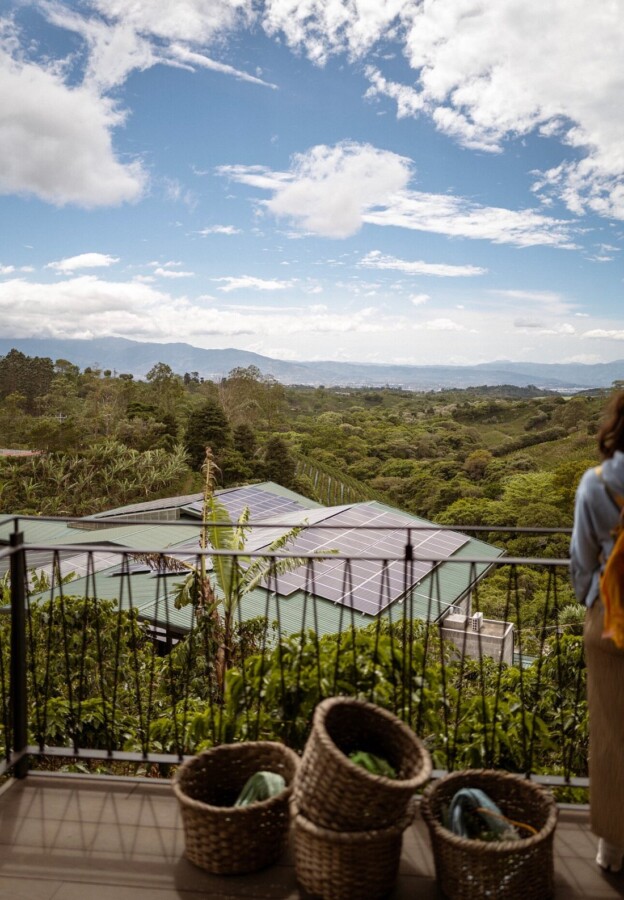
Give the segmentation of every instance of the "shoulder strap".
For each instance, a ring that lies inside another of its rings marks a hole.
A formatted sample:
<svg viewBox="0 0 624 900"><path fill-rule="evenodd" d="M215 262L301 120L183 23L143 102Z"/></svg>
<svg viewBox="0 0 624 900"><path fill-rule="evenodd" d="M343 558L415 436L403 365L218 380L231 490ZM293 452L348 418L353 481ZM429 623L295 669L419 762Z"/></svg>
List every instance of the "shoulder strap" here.
<svg viewBox="0 0 624 900"><path fill-rule="evenodd" d="M595 467L594 471L599 480L603 485L607 494L618 510L622 514L624 514L624 496L621 495L615 492L604 479L602 473L602 465Z"/></svg>

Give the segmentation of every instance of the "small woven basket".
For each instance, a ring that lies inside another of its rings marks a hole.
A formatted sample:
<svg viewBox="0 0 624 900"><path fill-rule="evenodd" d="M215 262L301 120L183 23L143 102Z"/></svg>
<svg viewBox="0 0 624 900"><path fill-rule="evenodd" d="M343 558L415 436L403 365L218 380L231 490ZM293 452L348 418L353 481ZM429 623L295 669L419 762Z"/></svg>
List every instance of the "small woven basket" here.
<svg viewBox="0 0 624 900"><path fill-rule="evenodd" d="M339 832L318 826L299 813L294 815L294 843L297 880L309 895L327 900L378 900L391 892L397 879L402 847L403 831L410 824L413 814L413 805L404 819L389 828L359 832Z"/></svg>
<svg viewBox="0 0 624 900"><path fill-rule="evenodd" d="M185 835L185 855L192 863L213 874L241 874L256 871L273 863L283 851L288 836L290 821L289 803L299 758L293 751L281 744L272 742L248 742L215 747L192 758L180 766L174 778L173 788L180 805ZM243 807L233 806L248 778L260 770L282 774L287 787L277 796Z"/></svg>
<svg viewBox="0 0 624 900"><path fill-rule="evenodd" d="M431 773L431 760L424 746L407 725L391 713L366 701L343 697L333 697L319 703L314 712L312 729L304 750L294 787L294 798L300 812L310 821L322 827L339 831L358 831L387 828L404 818L414 794L428 779ZM397 774L396 779L375 775L351 761L347 755L354 751L363 751L376 754L389 762Z"/></svg>
<svg viewBox="0 0 624 900"><path fill-rule="evenodd" d="M558 812L554 798L539 786L519 776L497 771L483 770L467 770L447 775L428 787L423 795L420 808L422 816L429 829L438 881L444 896L457 900L481 900L488 897L497 900L526 900L531 897L545 900L553 895L554 881L553 841ZM484 841L461 838L442 825L443 818L455 793L465 787L481 789L497 804L507 818L531 826L538 832L515 841Z"/></svg>

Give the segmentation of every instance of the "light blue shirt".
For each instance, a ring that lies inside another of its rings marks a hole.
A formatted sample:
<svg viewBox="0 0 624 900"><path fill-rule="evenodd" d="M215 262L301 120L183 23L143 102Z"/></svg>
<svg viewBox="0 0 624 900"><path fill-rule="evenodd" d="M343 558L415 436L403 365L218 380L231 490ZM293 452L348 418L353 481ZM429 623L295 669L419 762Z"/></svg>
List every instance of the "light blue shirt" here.
<svg viewBox="0 0 624 900"><path fill-rule="evenodd" d="M603 462L601 472L602 482L594 468L587 470L582 477L576 493L574 524L570 547L572 583L577 599L589 608L599 595L599 576L602 564L613 548L613 531L619 520L619 510L605 488L605 481L614 493L624 495L624 453L616 451L613 457Z"/></svg>

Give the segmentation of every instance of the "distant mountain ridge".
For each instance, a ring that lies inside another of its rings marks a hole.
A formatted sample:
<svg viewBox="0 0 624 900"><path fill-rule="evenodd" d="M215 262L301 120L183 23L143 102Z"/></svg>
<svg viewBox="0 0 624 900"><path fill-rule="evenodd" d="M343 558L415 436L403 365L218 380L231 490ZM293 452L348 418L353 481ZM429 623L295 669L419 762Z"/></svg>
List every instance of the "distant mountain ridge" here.
<svg viewBox="0 0 624 900"><path fill-rule="evenodd" d="M273 376L284 384L378 387L387 385L415 390L430 390L507 384L522 387L529 385L556 390L578 390L611 386L615 380L624 379L624 360L591 365L576 363L541 363L497 361L472 366L428 366L390 365L328 361L300 362L273 359L252 352L234 349L202 349L183 343L144 343L121 338L102 338L90 340L30 338L24 339L0 339L0 356L5 356L13 347L27 355L66 359L83 369L88 366L131 374L142 380L156 362L166 363L178 374L194 372L207 379L218 380L237 367L257 366L263 374Z"/></svg>

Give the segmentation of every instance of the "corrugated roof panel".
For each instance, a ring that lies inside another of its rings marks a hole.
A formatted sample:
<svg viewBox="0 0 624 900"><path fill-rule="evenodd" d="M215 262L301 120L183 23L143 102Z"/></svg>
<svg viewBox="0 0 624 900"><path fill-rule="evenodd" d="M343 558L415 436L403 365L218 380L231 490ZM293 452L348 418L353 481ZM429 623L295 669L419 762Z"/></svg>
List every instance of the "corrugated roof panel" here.
<svg viewBox="0 0 624 900"><path fill-rule="evenodd" d="M100 544L125 548L138 552L187 546L192 550L198 548L199 528L197 522L183 526L170 523L145 522L138 525L119 525L87 531L68 527L66 523L30 519L21 521L27 543L45 545L71 545L85 549L75 557L84 557L89 545ZM471 580L482 576L488 567L487 562L473 568L459 560L474 557L496 560L504 551L467 535L466 542L454 551L451 556L411 588L406 598L391 603L384 615L395 620L403 615L404 602L414 618L437 618L444 609L457 603L471 586ZM408 527L436 529L433 523L377 501L326 508L274 483L267 482L252 487L257 490L295 502L302 508L267 518L267 526L250 534L247 549L251 551L264 547L281 533L274 524L295 525L307 520L308 524L320 527L347 509L358 507L364 521L381 513L391 513ZM172 579L184 577L183 573L165 579L139 572L128 577L112 576L104 569L95 578L95 593L103 598L120 600L124 607L131 604L141 610L141 614L163 626L168 620L175 629L187 629L191 621L191 610L174 610L172 601L165 604L165 592L171 591ZM269 619L280 618L284 631L294 633L304 627L317 627L320 635L337 631L342 617L343 623L352 621L350 606L319 597L306 599L302 583L292 586L290 596L269 597ZM267 592L259 587L245 598L243 612L245 618L266 615ZM175 507L178 502L187 503L199 494L119 508L111 513ZM94 593L93 580L82 577L64 587L66 594ZM8 519L0 525L0 539L7 539L14 528L12 519ZM121 559L110 553L113 562L107 561L108 554L97 555L100 563L114 569ZM356 624L366 624L375 620L375 616L353 612ZM64 571L68 571L72 559L64 560ZM332 529L327 529L327 544L331 544ZM43 565L38 554L32 564ZM239 489L233 488L219 493L234 493ZM417 545L417 531L412 542Z"/></svg>

